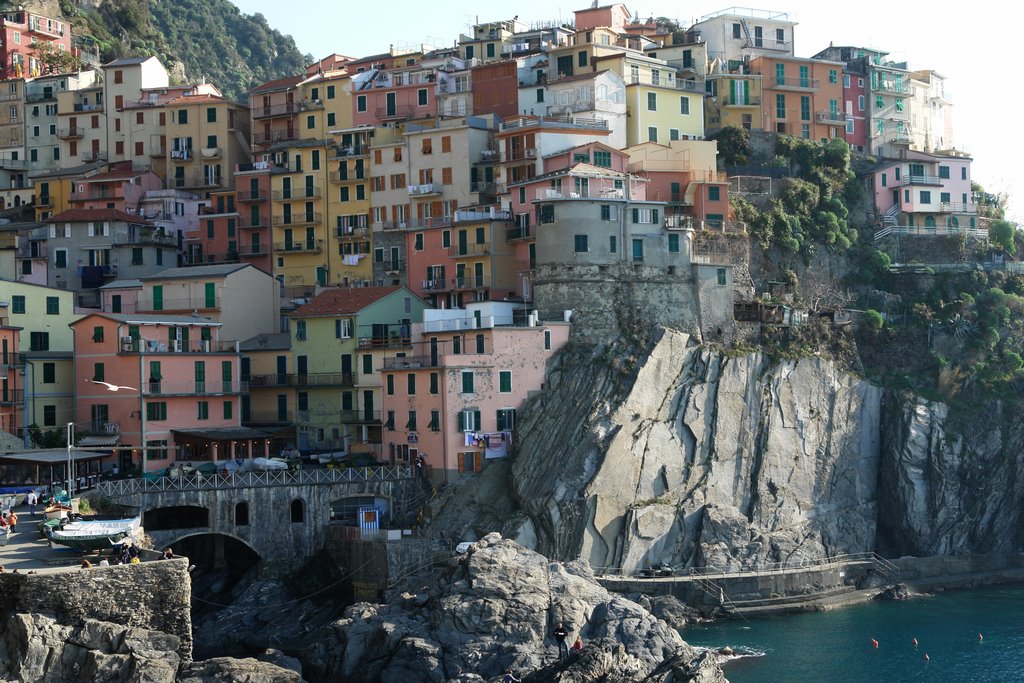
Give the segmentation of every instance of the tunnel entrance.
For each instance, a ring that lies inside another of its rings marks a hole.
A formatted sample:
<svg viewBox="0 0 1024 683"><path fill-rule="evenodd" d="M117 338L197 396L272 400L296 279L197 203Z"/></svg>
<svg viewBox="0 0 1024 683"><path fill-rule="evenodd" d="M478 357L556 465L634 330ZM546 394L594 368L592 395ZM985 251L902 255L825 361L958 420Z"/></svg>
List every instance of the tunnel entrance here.
<svg viewBox="0 0 1024 683"><path fill-rule="evenodd" d="M209 512L207 508L200 506L171 506L144 511L142 525L147 532L181 529L189 529L209 527Z"/></svg>

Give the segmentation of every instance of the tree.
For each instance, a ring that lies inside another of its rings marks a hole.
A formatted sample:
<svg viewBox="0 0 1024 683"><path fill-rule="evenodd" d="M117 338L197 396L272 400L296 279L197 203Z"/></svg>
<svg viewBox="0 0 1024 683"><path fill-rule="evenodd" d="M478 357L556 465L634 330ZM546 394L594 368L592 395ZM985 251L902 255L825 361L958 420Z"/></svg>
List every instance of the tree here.
<svg viewBox="0 0 1024 683"><path fill-rule="evenodd" d="M718 143L718 154L724 161L727 166L747 164L749 149L749 134L746 129L733 126L725 126L719 131L710 136L709 139L714 140Z"/></svg>
<svg viewBox="0 0 1024 683"><path fill-rule="evenodd" d="M989 229L989 238L992 243L1011 254L1015 253L1016 249L1015 241L1016 231L1014 224L1002 219L992 220Z"/></svg>
<svg viewBox="0 0 1024 683"><path fill-rule="evenodd" d="M40 74L73 73L81 70L83 66L82 61L70 52L56 49L53 42L45 41L39 41L33 40L30 46L31 52L35 55L41 66Z"/></svg>

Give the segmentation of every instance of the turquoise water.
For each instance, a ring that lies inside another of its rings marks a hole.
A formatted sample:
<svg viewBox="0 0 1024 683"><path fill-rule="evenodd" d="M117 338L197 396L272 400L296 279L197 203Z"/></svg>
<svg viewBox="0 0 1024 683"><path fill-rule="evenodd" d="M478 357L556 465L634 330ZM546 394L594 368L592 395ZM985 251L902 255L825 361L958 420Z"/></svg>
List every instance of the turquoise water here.
<svg viewBox="0 0 1024 683"><path fill-rule="evenodd" d="M955 591L898 603L873 603L834 611L736 621L686 628L681 634L690 644L717 648L724 646L764 654L725 662L723 669L730 683L802 683L886 681L941 681L945 683L967 683L1024 681L1024 588L1016 586ZM877 650L870 645L872 637L879 642Z"/></svg>

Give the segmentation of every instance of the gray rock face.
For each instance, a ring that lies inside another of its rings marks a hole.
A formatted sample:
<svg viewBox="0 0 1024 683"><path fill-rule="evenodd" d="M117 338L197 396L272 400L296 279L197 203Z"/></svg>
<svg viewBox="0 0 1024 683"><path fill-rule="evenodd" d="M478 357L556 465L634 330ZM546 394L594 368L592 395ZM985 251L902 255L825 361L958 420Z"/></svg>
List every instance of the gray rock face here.
<svg viewBox="0 0 1024 683"><path fill-rule="evenodd" d="M386 605L357 604L310 650L306 660L311 680L357 680L369 682L471 680L498 676L510 667L523 674L536 671L534 680L615 681L723 681L716 664L712 670L702 669L698 653L683 642L676 631L632 601L609 593L594 581L592 572L583 562L557 563L492 533L444 571L436 588L422 595L404 594ZM590 645L578 662L557 664L557 645L550 635L559 620L570 630L570 641L578 634ZM705 678L666 678L671 671L704 671ZM665 673L649 679L644 678L662 666L669 666Z"/></svg>
<svg viewBox="0 0 1024 683"><path fill-rule="evenodd" d="M208 683L234 681L246 681L250 683L300 683L301 675L272 664L251 659L220 658L201 662L182 662L179 656L180 638L171 634L87 619L75 626L60 624L51 617L41 614L13 614L4 625L0 647L0 680L21 683L46 683L128 681L139 683Z"/></svg>

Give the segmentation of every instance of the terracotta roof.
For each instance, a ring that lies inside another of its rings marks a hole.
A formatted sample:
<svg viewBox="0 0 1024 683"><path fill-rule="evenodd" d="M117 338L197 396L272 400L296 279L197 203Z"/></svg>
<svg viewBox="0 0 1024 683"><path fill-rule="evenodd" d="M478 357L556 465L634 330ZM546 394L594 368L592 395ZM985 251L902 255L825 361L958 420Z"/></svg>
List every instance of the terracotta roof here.
<svg viewBox="0 0 1024 683"><path fill-rule="evenodd" d="M112 181L133 179L143 175L148 171L139 171L124 170L120 171L108 171L81 178L79 182L108 182Z"/></svg>
<svg viewBox="0 0 1024 683"><path fill-rule="evenodd" d="M171 99L165 103L166 105L179 104L187 104L201 102L208 102L212 100L220 102L231 102L225 98L211 93L203 93L201 94L186 94L180 95Z"/></svg>
<svg viewBox="0 0 1024 683"><path fill-rule="evenodd" d="M301 81L305 79L304 75L298 76L291 76L266 82L248 91L251 95L258 93L284 89L295 86Z"/></svg>
<svg viewBox="0 0 1024 683"><path fill-rule="evenodd" d="M72 209L64 211L48 219L46 223L76 222L99 221L103 220L124 222L144 226L152 226L155 225L137 215L127 213L118 209L104 208L102 209Z"/></svg>
<svg viewBox="0 0 1024 683"><path fill-rule="evenodd" d="M326 290L317 295L308 303L300 307L290 314L291 317L312 317L355 314L364 309L368 306L403 288L398 286L380 287L342 288Z"/></svg>

